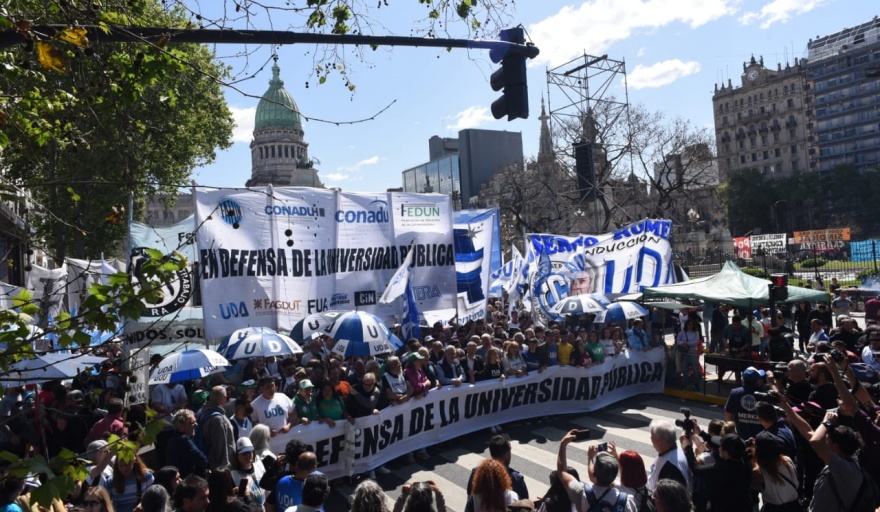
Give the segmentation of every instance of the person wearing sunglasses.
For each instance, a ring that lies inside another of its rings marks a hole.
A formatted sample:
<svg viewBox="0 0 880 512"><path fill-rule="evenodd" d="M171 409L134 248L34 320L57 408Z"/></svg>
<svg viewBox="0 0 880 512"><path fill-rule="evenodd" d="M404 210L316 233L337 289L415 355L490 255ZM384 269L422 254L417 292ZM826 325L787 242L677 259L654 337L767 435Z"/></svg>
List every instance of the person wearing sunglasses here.
<svg viewBox="0 0 880 512"><path fill-rule="evenodd" d="M83 499L83 508L84 512L116 512L109 494L105 488L101 487L90 487L86 492Z"/></svg>

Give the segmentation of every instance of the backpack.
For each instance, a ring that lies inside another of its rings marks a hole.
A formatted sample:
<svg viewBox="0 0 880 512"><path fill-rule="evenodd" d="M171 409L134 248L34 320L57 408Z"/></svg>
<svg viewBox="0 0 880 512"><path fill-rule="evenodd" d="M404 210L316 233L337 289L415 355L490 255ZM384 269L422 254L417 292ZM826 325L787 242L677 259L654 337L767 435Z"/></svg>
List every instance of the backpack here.
<svg viewBox="0 0 880 512"><path fill-rule="evenodd" d="M197 416L197 423L193 438L193 442L200 451L207 456L209 451L208 448L207 441L204 435L203 428L211 418L216 417L222 413L218 411L212 411L203 417L200 415Z"/></svg>
<svg viewBox="0 0 880 512"><path fill-rule="evenodd" d="M830 489L836 500L840 505L840 510L844 512L874 512L880 503L880 490L871 475L866 472L860 463L856 459L849 462L857 465L863 477L863 479L856 494L856 497L849 508L845 508L845 503L837 488L833 477L828 466L821 471L817 479L822 478L827 478Z"/></svg>
<svg viewBox="0 0 880 512"><path fill-rule="evenodd" d="M650 492L645 486L640 489L636 489L636 495L644 498L637 512L656 512L656 506L653 500Z"/></svg>
<svg viewBox="0 0 880 512"><path fill-rule="evenodd" d="M590 512L625 512L628 494L624 492L620 491L616 501L613 505L600 500L612 489L607 489L601 496L597 498L592 488L584 491L590 507Z"/></svg>
<svg viewBox="0 0 880 512"><path fill-rule="evenodd" d="M874 368L867 364L862 362L863 363L850 363L849 365L852 369L858 381L862 383L868 383L872 384L878 382L878 375Z"/></svg>

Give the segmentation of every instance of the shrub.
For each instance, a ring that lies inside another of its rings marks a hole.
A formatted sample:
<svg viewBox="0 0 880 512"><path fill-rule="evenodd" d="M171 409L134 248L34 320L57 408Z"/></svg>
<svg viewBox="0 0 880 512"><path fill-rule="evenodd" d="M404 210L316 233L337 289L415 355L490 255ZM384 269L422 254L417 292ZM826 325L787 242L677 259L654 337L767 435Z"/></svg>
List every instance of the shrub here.
<svg viewBox="0 0 880 512"><path fill-rule="evenodd" d="M807 259L801 262L801 268L818 268L822 267L826 265L827 261L821 258L810 258L812 259Z"/></svg>
<svg viewBox="0 0 880 512"><path fill-rule="evenodd" d="M770 279L770 274L762 268L758 267L745 267L741 269L743 272L752 276L766 279Z"/></svg>
<svg viewBox="0 0 880 512"><path fill-rule="evenodd" d="M857 274L856 278L859 283L868 278L875 277L879 274L876 274L873 269L867 268L869 269L864 269Z"/></svg>

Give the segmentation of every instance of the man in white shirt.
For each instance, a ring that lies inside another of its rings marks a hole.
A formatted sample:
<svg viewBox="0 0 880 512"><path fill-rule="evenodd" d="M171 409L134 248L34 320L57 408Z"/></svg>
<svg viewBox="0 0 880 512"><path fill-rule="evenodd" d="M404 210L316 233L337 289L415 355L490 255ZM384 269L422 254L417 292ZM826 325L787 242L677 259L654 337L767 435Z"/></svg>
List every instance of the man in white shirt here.
<svg viewBox="0 0 880 512"><path fill-rule="evenodd" d="M292 426L291 417L295 411L291 399L282 393L276 393L277 382L271 377L264 377L259 380L259 388L261 395L252 401L253 413L250 417L254 423L266 425L269 429L272 437L280 433L287 433Z"/></svg>
<svg viewBox="0 0 880 512"><path fill-rule="evenodd" d="M880 329L874 328L869 328L867 331L867 337L868 345L862 350L862 358L863 362L873 368L876 372L880 373Z"/></svg>
<svg viewBox="0 0 880 512"><path fill-rule="evenodd" d="M158 418L170 419L170 415L174 412L186 406L187 398L184 387L178 383L159 384L153 388L150 398L150 406L159 414Z"/></svg>
<svg viewBox="0 0 880 512"><path fill-rule="evenodd" d="M648 475L647 487L652 493L660 480L668 478L677 481L687 488L689 493L692 489L691 476L689 467L684 452L678 447L676 427L670 422L665 420L653 420L649 427L652 444L658 455Z"/></svg>
<svg viewBox="0 0 880 512"><path fill-rule="evenodd" d="M571 501L576 507L578 511L585 512L596 509L599 502L607 503L613 507L620 501L625 503L624 512L637 512L634 497L622 492L616 488L614 483L619 471L619 463L614 456L606 452L598 453L598 448L595 444L588 448L588 462L594 478L595 484L591 485L588 478L584 478L584 482L577 481L567 470L566 446L576 439L577 430L572 430L560 441L557 463L557 475L567 492Z"/></svg>

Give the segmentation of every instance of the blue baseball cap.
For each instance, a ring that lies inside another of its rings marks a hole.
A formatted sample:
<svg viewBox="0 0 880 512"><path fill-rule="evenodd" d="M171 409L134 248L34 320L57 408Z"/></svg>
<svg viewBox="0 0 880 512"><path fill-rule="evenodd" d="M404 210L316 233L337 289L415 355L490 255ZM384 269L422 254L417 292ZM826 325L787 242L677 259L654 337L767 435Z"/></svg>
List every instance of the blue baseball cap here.
<svg viewBox="0 0 880 512"><path fill-rule="evenodd" d="M763 370L760 370L750 366L744 370L742 375L743 379L750 382L754 382L759 378L764 379L767 373Z"/></svg>

